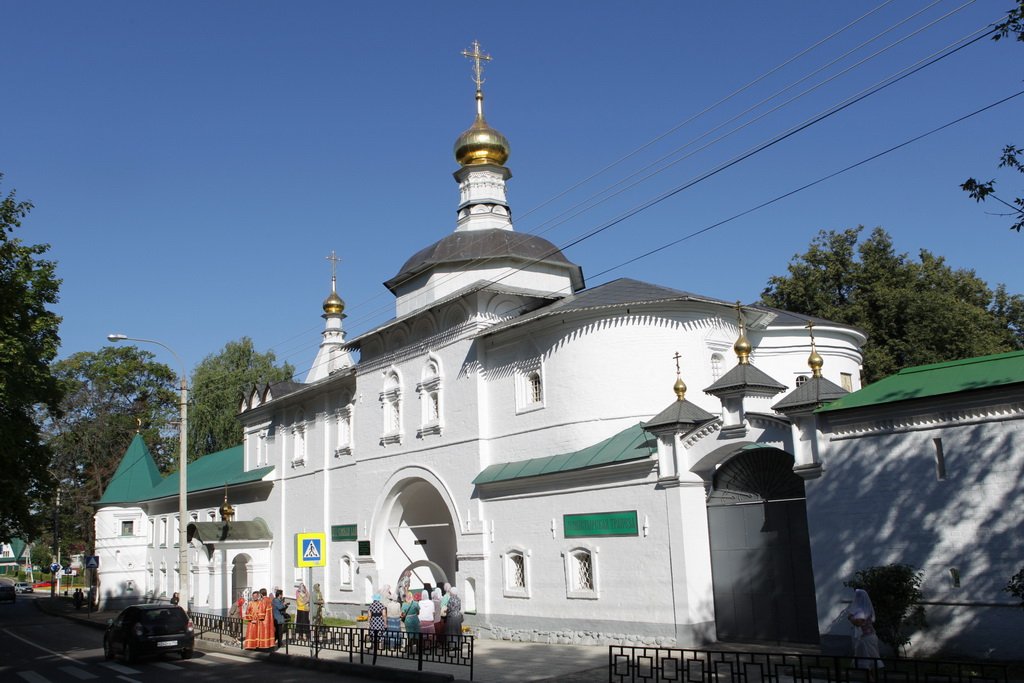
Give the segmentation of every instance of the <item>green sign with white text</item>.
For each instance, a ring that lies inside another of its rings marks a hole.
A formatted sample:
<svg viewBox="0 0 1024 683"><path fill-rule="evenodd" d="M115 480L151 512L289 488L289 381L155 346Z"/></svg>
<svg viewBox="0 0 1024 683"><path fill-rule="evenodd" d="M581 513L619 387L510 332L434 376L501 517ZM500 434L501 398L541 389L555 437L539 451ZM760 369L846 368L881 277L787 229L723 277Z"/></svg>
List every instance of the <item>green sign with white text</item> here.
<svg viewBox="0 0 1024 683"><path fill-rule="evenodd" d="M639 534L636 511L620 511L618 512L564 515L563 520L564 538L615 536L638 536Z"/></svg>
<svg viewBox="0 0 1024 683"><path fill-rule="evenodd" d="M358 537L357 524L348 524L344 525L335 525L331 526L331 541L356 541Z"/></svg>

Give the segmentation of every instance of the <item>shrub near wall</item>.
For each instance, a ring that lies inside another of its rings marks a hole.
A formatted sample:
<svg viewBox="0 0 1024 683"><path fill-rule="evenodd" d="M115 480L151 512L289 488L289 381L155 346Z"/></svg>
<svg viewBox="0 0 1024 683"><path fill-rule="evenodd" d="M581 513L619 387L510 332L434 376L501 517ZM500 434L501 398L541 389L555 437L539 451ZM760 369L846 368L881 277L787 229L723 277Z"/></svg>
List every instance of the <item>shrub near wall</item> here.
<svg viewBox="0 0 1024 683"><path fill-rule="evenodd" d="M847 587L865 590L871 599L876 614L875 627L879 640L890 646L897 655L901 652L901 648L910 643L909 633L927 627L924 607L920 604L921 598L922 573L905 564L891 564L858 570L852 580L843 583Z"/></svg>

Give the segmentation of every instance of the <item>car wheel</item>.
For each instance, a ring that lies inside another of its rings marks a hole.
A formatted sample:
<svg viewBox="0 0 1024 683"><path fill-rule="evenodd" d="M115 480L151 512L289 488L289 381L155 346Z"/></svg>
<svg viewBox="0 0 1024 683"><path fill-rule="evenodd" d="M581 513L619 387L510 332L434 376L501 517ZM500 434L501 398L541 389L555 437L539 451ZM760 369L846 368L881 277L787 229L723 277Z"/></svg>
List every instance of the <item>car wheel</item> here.
<svg viewBox="0 0 1024 683"><path fill-rule="evenodd" d="M136 647L130 642L125 645L124 656L126 663L134 663L137 659Z"/></svg>
<svg viewBox="0 0 1024 683"><path fill-rule="evenodd" d="M184 660L192 658L193 654L193 649L189 648L186 648L181 651L181 659Z"/></svg>
<svg viewBox="0 0 1024 683"><path fill-rule="evenodd" d="M104 638L103 646L104 656L105 660L113 660L115 655L112 647L107 638Z"/></svg>

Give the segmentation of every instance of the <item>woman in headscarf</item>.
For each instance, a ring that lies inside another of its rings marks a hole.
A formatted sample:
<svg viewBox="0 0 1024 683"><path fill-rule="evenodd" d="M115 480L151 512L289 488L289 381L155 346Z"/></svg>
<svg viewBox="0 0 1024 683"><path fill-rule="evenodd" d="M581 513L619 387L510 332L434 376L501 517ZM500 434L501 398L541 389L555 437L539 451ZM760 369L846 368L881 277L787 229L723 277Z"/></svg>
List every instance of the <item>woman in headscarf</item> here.
<svg viewBox="0 0 1024 683"><path fill-rule="evenodd" d="M388 648L396 648L400 640L402 605L397 601L394 593L391 589L390 585L385 585L384 590L382 595L387 613Z"/></svg>
<svg viewBox="0 0 1024 683"><path fill-rule="evenodd" d="M442 591L440 587L435 587L432 594L432 601L434 609L433 630L436 641L440 642L443 631L443 624L441 611L442 609Z"/></svg>
<svg viewBox="0 0 1024 683"><path fill-rule="evenodd" d="M425 590L420 593L418 601L419 611L420 632L424 635L425 646L430 647L434 634L434 603L429 593Z"/></svg>
<svg viewBox="0 0 1024 683"><path fill-rule="evenodd" d="M448 601L446 606L445 631L445 635L462 635L463 616L461 600L455 587L450 587L447 594Z"/></svg>
<svg viewBox="0 0 1024 683"><path fill-rule="evenodd" d="M310 613L310 599L308 590L303 582L300 582L296 592L296 634L298 638L309 638Z"/></svg>
<svg viewBox="0 0 1024 683"><path fill-rule="evenodd" d="M867 679L871 682L875 681L876 669L885 667L879 658L880 654L878 638L874 628L875 614L872 602L867 592L862 589L855 589L854 598L848 613L848 619L854 627L852 636L854 655L854 666L858 668L867 669Z"/></svg>
<svg viewBox="0 0 1024 683"><path fill-rule="evenodd" d="M379 649L383 644L383 636L387 629L387 609L382 601L380 593L375 593L372 597L372 601L368 607L368 625L373 639L374 649Z"/></svg>
<svg viewBox="0 0 1024 683"><path fill-rule="evenodd" d="M407 600L402 609L402 618L405 624L408 642L407 649L411 652L413 643L419 639L420 627L418 596L408 591L406 595Z"/></svg>

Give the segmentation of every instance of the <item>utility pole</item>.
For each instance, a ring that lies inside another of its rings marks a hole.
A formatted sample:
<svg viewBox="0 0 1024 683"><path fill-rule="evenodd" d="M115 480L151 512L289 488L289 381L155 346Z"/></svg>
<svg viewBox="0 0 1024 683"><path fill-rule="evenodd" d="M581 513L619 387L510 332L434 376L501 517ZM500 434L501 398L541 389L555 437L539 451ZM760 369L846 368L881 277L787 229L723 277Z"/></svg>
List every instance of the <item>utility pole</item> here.
<svg viewBox="0 0 1024 683"><path fill-rule="evenodd" d="M59 545L60 529L59 520L60 498L60 490L59 484L56 493L56 502L53 515L54 538L53 547L54 562L58 565L60 564L60 549ZM58 589L58 574L51 571L51 598L56 597Z"/></svg>

